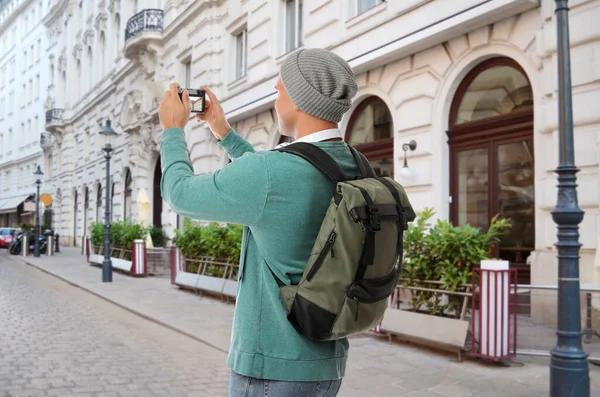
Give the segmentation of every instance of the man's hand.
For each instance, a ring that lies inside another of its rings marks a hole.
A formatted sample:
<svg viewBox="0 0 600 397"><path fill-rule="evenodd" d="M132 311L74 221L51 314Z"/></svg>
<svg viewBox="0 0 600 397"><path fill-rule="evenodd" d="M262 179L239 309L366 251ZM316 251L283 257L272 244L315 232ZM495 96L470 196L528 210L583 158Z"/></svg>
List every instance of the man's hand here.
<svg viewBox="0 0 600 397"><path fill-rule="evenodd" d="M163 130L166 130L170 128L179 128L184 129L190 116L190 107L189 94L187 90L183 91L181 101L178 94L179 83L172 83L168 91L166 91L164 99L160 105L158 111L159 117Z"/></svg>
<svg viewBox="0 0 600 397"><path fill-rule="evenodd" d="M217 139L222 140L227 136L231 128L227 120L226 120L224 112L218 100L212 91L206 87L203 86L199 88L205 91L209 100L206 100L205 105L205 114L196 114L196 121L206 121L212 133Z"/></svg>

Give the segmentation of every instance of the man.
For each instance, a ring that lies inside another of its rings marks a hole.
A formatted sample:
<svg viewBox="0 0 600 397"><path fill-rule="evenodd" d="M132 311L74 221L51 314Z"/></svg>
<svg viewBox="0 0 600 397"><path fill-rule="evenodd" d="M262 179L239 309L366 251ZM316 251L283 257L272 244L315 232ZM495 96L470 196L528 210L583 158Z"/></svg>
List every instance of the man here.
<svg viewBox="0 0 600 397"><path fill-rule="evenodd" d="M285 309L280 299L278 286L271 272L287 285L299 283L334 191L334 184L316 168L298 156L276 151L257 152L231 128L215 95L204 86L208 97L205 114L196 116L196 120L205 122L233 162L216 172L195 176L190 162L183 129L190 117L189 98L186 91L181 102L177 93L178 84L172 84L158 110L163 130L161 146L162 175L161 188L164 198L175 212L181 215L205 221L218 221L245 225L243 239L243 252L239 272L239 284L228 364L231 369L230 396L325 397L337 396L345 373L348 347L347 339L325 342L311 341L298 332L287 319ZM299 141L312 142L330 154L350 177L359 176L359 171L337 125L349 109L357 88L355 76L346 61L332 52L321 49L303 49L290 54L282 64L276 87L278 94L275 104L280 132Z"/></svg>

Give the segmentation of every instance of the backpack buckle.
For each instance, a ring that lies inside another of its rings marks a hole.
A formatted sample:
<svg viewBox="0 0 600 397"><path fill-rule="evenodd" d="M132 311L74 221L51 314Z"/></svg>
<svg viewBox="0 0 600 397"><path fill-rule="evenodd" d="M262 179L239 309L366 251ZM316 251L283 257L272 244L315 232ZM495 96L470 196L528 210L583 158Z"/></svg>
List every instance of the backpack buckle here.
<svg viewBox="0 0 600 397"><path fill-rule="evenodd" d="M378 214L379 209L376 207L372 207L370 208L369 209L369 227L371 231L380 231L381 229L381 222L380 218Z"/></svg>

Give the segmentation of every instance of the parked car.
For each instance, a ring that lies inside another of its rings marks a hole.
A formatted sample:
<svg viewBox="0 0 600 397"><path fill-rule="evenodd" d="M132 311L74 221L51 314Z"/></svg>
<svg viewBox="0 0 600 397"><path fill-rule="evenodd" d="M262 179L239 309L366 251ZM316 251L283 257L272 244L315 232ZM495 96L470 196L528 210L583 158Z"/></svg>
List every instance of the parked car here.
<svg viewBox="0 0 600 397"><path fill-rule="evenodd" d="M0 248L4 248L7 249L11 243L17 231L17 228L0 228Z"/></svg>

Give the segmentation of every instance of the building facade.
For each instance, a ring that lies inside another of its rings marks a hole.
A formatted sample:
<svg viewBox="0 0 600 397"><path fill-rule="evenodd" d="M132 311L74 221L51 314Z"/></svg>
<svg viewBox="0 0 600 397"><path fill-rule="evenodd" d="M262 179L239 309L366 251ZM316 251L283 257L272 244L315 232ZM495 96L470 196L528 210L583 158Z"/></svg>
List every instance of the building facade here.
<svg viewBox="0 0 600 397"><path fill-rule="evenodd" d="M142 2L106 0L83 2L56 0L43 22L49 32L50 87L47 102L47 128L54 142L46 155L47 183L55 198L54 211L60 233L78 245L93 220L103 220L105 166L98 133L105 118L110 117L119 135L112 163L111 200L114 220L137 216L136 196L145 188L154 209L147 222L163 227L170 236L182 221L163 203L158 186L161 177L158 147L161 139L156 107L169 83L175 81L186 87L210 86L219 97L233 127L259 150L269 150L281 141L273 106L279 65L289 52L300 47L328 47L349 61L359 79L359 89L353 107L340 124L347 141L365 153L379 173L401 180L417 210L433 206L439 218L486 227L496 214L511 218L513 226L495 254L520 269L522 283L557 285L556 228L551 216L556 200L556 177L553 172L558 163L557 65L554 2L531 0L382 1L378 0L239 0L167 1L139 6ZM581 228L581 283L591 283L595 276L596 236L600 235L598 189L598 151L600 116L594 106L600 100L599 71L600 32L592 21L600 14L599 0L570 1L570 11L574 118L580 204L586 213ZM197 173L209 172L225 165L228 160L205 125L192 120L187 128L190 157ZM533 295L533 317L551 320L555 313L555 298Z"/></svg>
<svg viewBox="0 0 600 397"><path fill-rule="evenodd" d="M47 78L43 51L46 45L45 38L45 31L42 19L48 5L47 0L5 0L0 3L0 226L18 226L24 224L34 225L35 211L36 178L34 174L39 164L43 172L43 157L40 142L44 128L44 111L45 89L43 83Z"/></svg>

